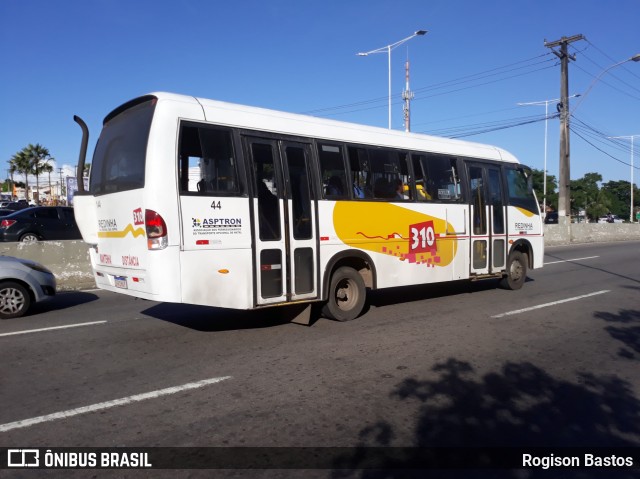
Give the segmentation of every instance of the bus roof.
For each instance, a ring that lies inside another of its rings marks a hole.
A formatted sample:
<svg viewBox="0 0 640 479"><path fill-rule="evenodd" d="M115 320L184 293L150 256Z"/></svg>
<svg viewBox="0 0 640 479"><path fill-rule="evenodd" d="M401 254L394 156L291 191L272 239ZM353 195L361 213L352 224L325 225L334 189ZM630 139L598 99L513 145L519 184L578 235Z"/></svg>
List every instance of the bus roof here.
<svg viewBox="0 0 640 479"><path fill-rule="evenodd" d="M423 151L508 162L518 163L516 157L507 151L491 145L375 127L321 118L307 115L297 114L195 97L164 92L155 92L145 97L153 96L157 98L159 103L170 101L185 103L196 103L202 106L206 121L227 126L304 137L310 137L323 140L363 144L419 151Z"/></svg>

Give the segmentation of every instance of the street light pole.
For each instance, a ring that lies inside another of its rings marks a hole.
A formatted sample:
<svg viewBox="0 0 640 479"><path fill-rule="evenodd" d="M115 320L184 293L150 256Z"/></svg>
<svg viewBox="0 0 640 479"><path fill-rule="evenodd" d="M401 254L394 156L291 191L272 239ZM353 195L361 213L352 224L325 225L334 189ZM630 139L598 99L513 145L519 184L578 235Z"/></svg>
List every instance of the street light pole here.
<svg viewBox="0 0 640 479"><path fill-rule="evenodd" d="M418 30L408 37L387 46L366 52L357 53L358 56L367 56L374 53L387 53L388 57L388 128L391 129L392 125L392 110L391 105L392 101L391 96L391 51L395 48L417 36L422 36L426 34L428 30Z"/></svg>
<svg viewBox="0 0 640 479"><path fill-rule="evenodd" d="M634 221L634 137L640 137L640 135L630 135L628 136L623 136L607 137L610 139L629 139L631 147L630 166L630 179L631 183L630 188L630 222L633 223Z"/></svg>
<svg viewBox="0 0 640 479"><path fill-rule="evenodd" d="M547 184L546 178L547 174L547 150L548 128L548 107L549 103L559 102L561 100L559 98L557 99L547 100L531 102L521 103L517 103L518 106L536 106L544 104L545 106L545 126L544 149L544 160L543 183L543 218L547 217L546 216L546 206ZM569 98L579 97L581 94L575 94L568 97Z"/></svg>

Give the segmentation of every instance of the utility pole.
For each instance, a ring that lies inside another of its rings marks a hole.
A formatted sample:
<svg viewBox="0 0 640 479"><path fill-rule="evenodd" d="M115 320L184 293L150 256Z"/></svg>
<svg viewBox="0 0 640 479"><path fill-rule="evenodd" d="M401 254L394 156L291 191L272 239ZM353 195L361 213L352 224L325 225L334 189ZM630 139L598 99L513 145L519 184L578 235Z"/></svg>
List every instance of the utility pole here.
<svg viewBox="0 0 640 479"><path fill-rule="evenodd" d="M549 100L538 101L522 103L517 103L518 106L532 106L545 105L545 126L544 149L544 159L543 182L543 218L547 217L546 216L547 202L546 203L547 191L547 148L548 126L548 122L549 116L548 111L549 103L559 102L561 99L553 99ZM568 98L580 97L580 94L574 94Z"/></svg>
<svg viewBox="0 0 640 479"><path fill-rule="evenodd" d="M62 198L62 184L63 186L62 180L63 168L61 167L58 168L60 182L59 191L58 201L57 204L62 204L61 200Z"/></svg>
<svg viewBox="0 0 640 479"><path fill-rule="evenodd" d="M405 78L406 82L405 85L405 89L402 93L402 98L405 103L403 108L404 114L404 123L406 132L410 132L410 102L414 97L414 93L410 90L409 83L409 60L407 59L405 66Z"/></svg>
<svg viewBox="0 0 640 479"><path fill-rule="evenodd" d="M544 41L545 46L552 49L553 53L561 60L561 90L560 101L558 108L560 115L560 147L559 170L559 188L558 211L559 222L566 224L570 223L571 210L570 201L570 147L569 124L570 115L569 104L568 68L569 60L575 61L575 56L568 54L568 44L585 39L581 33L570 37L563 36L561 39L551 42ZM552 48L560 46L560 53Z"/></svg>

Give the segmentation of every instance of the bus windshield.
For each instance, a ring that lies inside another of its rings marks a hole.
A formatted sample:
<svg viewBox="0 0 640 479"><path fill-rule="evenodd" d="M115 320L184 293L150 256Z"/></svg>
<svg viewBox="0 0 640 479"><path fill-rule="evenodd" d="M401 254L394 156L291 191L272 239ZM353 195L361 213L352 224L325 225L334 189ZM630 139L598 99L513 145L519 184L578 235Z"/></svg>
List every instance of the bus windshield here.
<svg viewBox="0 0 640 479"><path fill-rule="evenodd" d="M156 100L148 100L130 107L111 118L106 119L96 147L91 167L90 192L95 195L112 193L140 188L144 187L145 164L147 143Z"/></svg>
<svg viewBox="0 0 640 479"><path fill-rule="evenodd" d="M510 204L514 206L521 207L535 213L539 211L536 199L533 191L531 171L523 167L519 166L506 168L506 174L508 187L509 199Z"/></svg>

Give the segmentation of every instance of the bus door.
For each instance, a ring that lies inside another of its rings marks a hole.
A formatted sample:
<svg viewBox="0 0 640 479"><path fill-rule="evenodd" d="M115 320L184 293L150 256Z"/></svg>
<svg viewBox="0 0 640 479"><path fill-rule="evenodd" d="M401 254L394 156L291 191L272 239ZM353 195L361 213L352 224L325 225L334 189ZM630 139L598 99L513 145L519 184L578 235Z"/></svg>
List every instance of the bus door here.
<svg viewBox="0 0 640 479"><path fill-rule="evenodd" d="M318 257L315 209L312 202L313 195L310 184L310 145L306 144L257 138L245 138L245 147L252 166L255 196L253 200L253 212L256 304L268 304L316 298L318 287L317 271Z"/></svg>
<svg viewBox="0 0 640 479"><path fill-rule="evenodd" d="M471 274L493 274L504 270L507 245L505 213L506 212L500 168L498 166L468 163L468 175L470 198L470 205L471 255L470 270Z"/></svg>

